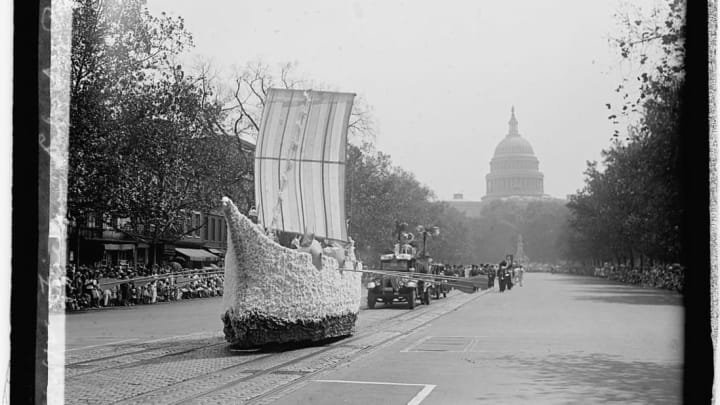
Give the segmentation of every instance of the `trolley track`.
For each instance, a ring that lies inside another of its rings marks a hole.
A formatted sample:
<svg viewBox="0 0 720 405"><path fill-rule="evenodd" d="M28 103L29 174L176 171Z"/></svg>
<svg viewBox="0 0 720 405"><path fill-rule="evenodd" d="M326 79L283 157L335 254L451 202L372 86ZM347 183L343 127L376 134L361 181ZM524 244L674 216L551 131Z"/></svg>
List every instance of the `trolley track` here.
<svg viewBox="0 0 720 405"><path fill-rule="evenodd" d="M463 300L459 303L449 298L435 305L419 307L412 311L403 310L399 313L376 319L370 319L360 332L353 336L337 341L332 341L325 346L310 346L274 351L261 350L236 352L225 342L208 344L208 338L203 339L207 342L172 353L166 353L156 357L138 359L106 367L97 368L69 377L67 382L82 381L81 377L103 373L117 374L121 370L129 370L161 362L173 367L180 367L174 363L186 362L188 354L198 352L194 359L221 358L227 360L223 365L235 358L239 363L209 368L187 378L170 379L161 383L153 384L127 397L122 396L110 402L116 404L164 403L178 405L205 401L241 386L252 384L261 386L256 394L240 401L257 404L290 389L293 385L302 384L322 372L334 368L344 360L357 358L404 337L440 316L457 309L475 299ZM161 348L149 347L136 351L69 363L68 366L81 366L110 360L136 356L168 348L168 343ZM383 309L361 311L367 315ZM331 359L327 365L323 364L325 355ZM264 383L277 378L278 383ZM207 354L200 351L207 350Z"/></svg>
<svg viewBox="0 0 720 405"><path fill-rule="evenodd" d="M369 336L378 331L373 330L360 335L347 339L336 345L332 344L317 351L288 361L267 369L258 371L248 376L237 379L201 393L177 402L173 402L172 405L184 405L191 404L196 400L211 394L221 391L233 388L240 383L278 372L287 367L298 364L306 360L317 357L339 348L352 348L356 349L354 354L360 354L371 351L380 347L390 341L395 340L404 335L398 334L385 339L380 342L370 346L360 347L354 347L353 343ZM294 371L286 372L286 374L295 375L299 377L284 384L278 386L263 394L254 397L245 403L250 404L255 403L283 391L289 387L302 381L310 378L327 369L328 368L322 368L313 372ZM424 312L410 318L414 319L424 315Z"/></svg>
<svg viewBox="0 0 720 405"><path fill-rule="evenodd" d="M246 351L242 356L253 357L246 361L218 369L211 372L185 379L170 385L157 388L132 397L113 402L118 404L133 403L143 403L143 398L149 397L171 390L178 385L191 385L196 382L207 379L208 375L226 373L242 369L249 374L232 380L219 386L213 387L176 402L168 402L174 404L183 404L217 391L229 388L237 384L272 373L276 371L326 353L339 347L346 347L357 341L368 337L375 333L382 322L393 321L403 317L409 321L425 314L426 308L418 308L412 312L403 311L397 314L373 323L369 328L358 334L327 346L306 346L307 349L318 348L311 352L267 368L259 370L248 368L281 353L290 353L294 349L270 352L260 350L256 351ZM117 369L120 367L109 367L104 370ZM131 367L131 363L122 367L125 368ZM218 345L227 345L227 343L222 343ZM196 349L203 349L205 346Z"/></svg>
<svg viewBox="0 0 720 405"><path fill-rule="evenodd" d="M437 318L455 310L478 298L481 294L478 296L459 304L447 311L442 311L431 316L418 325L412 326L409 330L403 331L398 331L400 334L390 336L373 345L361 348L358 350L356 359L369 354L385 346L385 345L403 338L421 329ZM274 388L269 391L254 397L245 403L249 405L258 405L266 403L265 401L277 399L276 396L290 390L292 386L296 386L303 383L307 383L313 378L328 371L330 368L323 368L301 376L297 379L283 385ZM426 310L419 314L407 320L408 322L426 315ZM429 311L431 307L423 307Z"/></svg>
<svg viewBox="0 0 720 405"><path fill-rule="evenodd" d="M205 349L216 346L229 345L224 340L221 342L208 344L199 344L195 347L170 353L162 354L156 357L149 359L141 359L132 361L119 365L114 365L106 367L95 368L87 372L73 375L67 378L77 378L90 373L94 373L101 371L118 368L127 368L140 365L151 361L157 358L164 358L183 355L195 351ZM155 351L162 351L173 347L173 343L165 343L159 347L153 347L139 348L135 351L131 346L129 351L121 353L81 360L65 364L66 368L82 367L105 361L127 357L132 357ZM389 321L407 314L404 312L397 315L383 319ZM132 344L132 346L141 346L146 345L146 343L141 342Z"/></svg>

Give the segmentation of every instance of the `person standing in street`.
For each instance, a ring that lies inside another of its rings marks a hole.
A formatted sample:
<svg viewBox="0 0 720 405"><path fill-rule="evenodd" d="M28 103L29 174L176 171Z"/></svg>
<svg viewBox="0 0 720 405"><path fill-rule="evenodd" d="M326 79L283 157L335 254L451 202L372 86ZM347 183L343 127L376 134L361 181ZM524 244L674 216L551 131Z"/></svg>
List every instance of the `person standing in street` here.
<svg viewBox="0 0 720 405"><path fill-rule="evenodd" d="M494 287L495 277L495 272L492 266L486 263L485 268L485 273L487 274L488 280L488 288L492 288Z"/></svg>
<svg viewBox="0 0 720 405"><path fill-rule="evenodd" d="M122 305L125 306L129 306L130 304L130 288L129 283L125 282L120 284L121 297ZM127 279L127 275L123 275L121 279Z"/></svg>
<svg viewBox="0 0 720 405"><path fill-rule="evenodd" d="M131 306L137 305L138 301L138 291L133 281L131 281L130 284L130 302Z"/></svg>
<svg viewBox="0 0 720 405"><path fill-rule="evenodd" d="M110 306L112 293L110 288L106 287L103 291L102 302L102 307L106 307Z"/></svg>
<svg viewBox="0 0 720 405"><path fill-rule="evenodd" d="M157 285L155 280L154 280L150 283L150 287L151 295L150 302L151 304L155 304L157 301Z"/></svg>
<svg viewBox="0 0 720 405"><path fill-rule="evenodd" d="M505 270L506 287L508 291L512 289L513 285L514 270L511 266L507 266Z"/></svg>
<svg viewBox="0 0 720 405"><path fill-rule="evenodd" d="M499 292L502 293L505 291L506 285L506 279L505 275L506 267L506 263L504 260L499 263L497 273L497 277L499 285Z"/></svg>
<svg viewBox="0 0 720 405"><path fill-rule="evenodd" d="M524 269L522 265L520 266L519 266L517 270L516 275L518 281L518 285L521 286L523 286L523 281Z"/></svg>

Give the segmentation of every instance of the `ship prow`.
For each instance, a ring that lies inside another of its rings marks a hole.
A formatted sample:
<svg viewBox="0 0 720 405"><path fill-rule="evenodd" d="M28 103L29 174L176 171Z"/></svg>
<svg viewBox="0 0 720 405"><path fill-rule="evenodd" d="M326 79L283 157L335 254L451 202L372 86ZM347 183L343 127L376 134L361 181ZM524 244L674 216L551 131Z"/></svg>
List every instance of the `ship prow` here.
<svg viewBox="0 0 720 405"><path fill-rule="evenodd" d="M319 269L313 264L311 255L281 246L267 236L261 228L240 212L230 199L223 197L223 210L228 226L228 245L225 263L225 286L222 318L226 340L236 346L246 348L285 343L314 342L353 334L361 299L361 273L341 270L335 258L322 254L322 265ZM353 268L356 264L353 256L345 260L343 268Z"/></svg>

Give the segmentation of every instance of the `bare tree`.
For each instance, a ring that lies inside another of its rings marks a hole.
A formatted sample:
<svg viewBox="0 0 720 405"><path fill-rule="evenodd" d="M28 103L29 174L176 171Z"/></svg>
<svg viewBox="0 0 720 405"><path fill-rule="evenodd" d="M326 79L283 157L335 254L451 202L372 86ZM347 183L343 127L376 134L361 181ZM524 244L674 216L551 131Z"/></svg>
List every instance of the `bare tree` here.
<svg viewBox="0 0 720 405"><path fill-rule="evenodd" d="M220 120L214 124L219 132L234 135L240 139L249 137L255 139L259 131L260 120L269 88L330 90L336 90L328 86L301 76L297 72L297 64L288 62L280 65L274 69L269 65L261 61L250 62L241 67L234 66L228 80L220 80L217 70L213 68L212 62L206 60L196 63L196 76L203 81L201 86L207 93L208 101L221 106ZM349 141L356 144L374 143L374 123L371 116L371 110L364 98L357 97L352 110L349 125Z"/></svg>

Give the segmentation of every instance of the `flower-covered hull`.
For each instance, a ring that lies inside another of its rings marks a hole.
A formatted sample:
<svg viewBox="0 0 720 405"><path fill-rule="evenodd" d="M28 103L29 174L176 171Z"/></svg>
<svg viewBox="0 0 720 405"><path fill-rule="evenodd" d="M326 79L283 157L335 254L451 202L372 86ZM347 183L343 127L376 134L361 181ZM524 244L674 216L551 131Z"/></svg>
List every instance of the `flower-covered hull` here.
<svg viewBox="0 0 720 405"><path fill-rule="evenodd" d="M228 226L228 247L225 263L225 287L222 318L226 340L240 347L254 347L270 344L320 340L354 334L355 323L359 309L361 289L360 273L341 270L334 258L323 255L320 270L313 265L311 255L283 247L268 238L260 228L240 213L232 202L225 198L222 203ZM354 264L351 260L347 260L344 268L351 268Z"/></svg>
<svg viewBox="0 0 720 405"><path fill-rule="evenodd" d="M241 347L257 347L271 343L280 343L315 341L336 337L348 336L355 332L356 312L338 316L329 316L319 319L301 319L292 321L262 314L245 314L239 317L229 310L222 317L226 340Z"/></svg>

